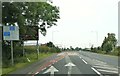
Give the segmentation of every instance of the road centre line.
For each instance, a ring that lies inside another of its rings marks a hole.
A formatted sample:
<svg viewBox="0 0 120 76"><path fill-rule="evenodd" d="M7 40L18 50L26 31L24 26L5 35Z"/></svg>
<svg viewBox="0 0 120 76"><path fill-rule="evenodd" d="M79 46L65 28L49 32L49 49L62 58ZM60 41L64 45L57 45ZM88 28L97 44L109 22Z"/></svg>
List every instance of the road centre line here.
<svg viewBox="0 0 120 76"><path fill-rule="evenodd" d="M91 69L99 75L101 76L101 73L96 70L95 68L91 67Z"/></svg>
<svg viewBox="0 0 120 76"><path fill-rule="evenodd" d="M88 64L83 58L82 61L86 64Z"/></svg>

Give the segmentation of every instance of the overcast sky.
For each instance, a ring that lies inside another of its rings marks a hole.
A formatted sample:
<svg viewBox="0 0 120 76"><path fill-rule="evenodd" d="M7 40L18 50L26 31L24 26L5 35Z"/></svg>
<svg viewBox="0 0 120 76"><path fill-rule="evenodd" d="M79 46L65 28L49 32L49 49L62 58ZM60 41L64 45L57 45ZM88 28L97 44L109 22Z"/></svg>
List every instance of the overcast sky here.
<svg viewBox="0 0 120 76"><path fill-rule="evenodd" d="M57 45L64 47L71 47L69 46L78 47L83 47L81 48L89 47L92 45L97 46L101 46L103 40L106 35L107 37L107 33L115 33L116 35L117 40L118 38L118 1L120 0L53 0L54 5L58 6L60 9L60 15L61 19L57 21L57 26L53 26L53 27L47 30L47 34L45 37L40 34L39 43L46 43L50 41L52 41Z"/></svg>

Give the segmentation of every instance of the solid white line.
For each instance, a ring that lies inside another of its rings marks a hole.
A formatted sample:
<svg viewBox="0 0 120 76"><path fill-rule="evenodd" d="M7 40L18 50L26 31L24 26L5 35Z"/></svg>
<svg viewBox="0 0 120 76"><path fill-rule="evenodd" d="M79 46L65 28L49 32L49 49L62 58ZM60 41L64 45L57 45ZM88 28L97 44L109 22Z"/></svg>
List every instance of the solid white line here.
<svg viewBox="0 0 120 76"><path fill-rule="evenodd" d="M99 75L100 75L102 74L95 69L96 68L91 67L91 69L97 73Z"/></svg>
<svg viewBox="0 0 120 76"><path fill-rule="evenodd" d="M83 58L82 60L86 65L87 63Z"/></svg>
<svg viewBox="0 0 120 76"><path fill-rule="evenodd" d="M98 69L97 70L105 72L116 73L118 73L118 71L112 71L108 70Z"/></svg>

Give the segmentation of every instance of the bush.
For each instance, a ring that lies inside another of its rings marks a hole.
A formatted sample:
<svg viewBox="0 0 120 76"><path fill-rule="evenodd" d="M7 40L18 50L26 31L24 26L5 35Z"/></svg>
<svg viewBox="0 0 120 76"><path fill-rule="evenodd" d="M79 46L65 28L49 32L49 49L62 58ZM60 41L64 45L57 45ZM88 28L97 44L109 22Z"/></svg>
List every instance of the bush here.
<svg viewBox="0 0 120 76"><path fill-rule="evenodd" d="M17 63L23 63L27 62L27 58L26 60L27 57L34 60L35 59L37 58L37 54L36 56L37 52L37 46L26 46L24 47L25 51L25 55L23 58L23 47L21 46L22 47L16 46L14 49L14 61L15 65ZM7 67L11 66L10 61L11 63L11 56L10 49L9 48L5 48L4 46L3 58L2 56L3 60L3 67ZM58 48L54 48L56 47L52 48L51 48L47 46L39 46L39 49L41 53L55 53L60 52L60 49Z"/></svg>
<svg viewBox="0 0 120 76"><path fill-rule="evenodd" d="M22 57L18 58L18 57L14 59L15 63L23 63L27 62L27 61L26 57Z"/></svg>
<svg viewBox="0 0 120 76"><path fill-rule="evenodd" d="M104 54L106 54L106 51L98 50L97 53Z"/></svg>
<svg viewBox="0 0 120 76"><path fill-rule="evenodd" d="M60 49L55 47L51 47L51 48L47 46L40 46L40 52L43 52L48 53L46 52L56 53L60 52Z"/></svg>

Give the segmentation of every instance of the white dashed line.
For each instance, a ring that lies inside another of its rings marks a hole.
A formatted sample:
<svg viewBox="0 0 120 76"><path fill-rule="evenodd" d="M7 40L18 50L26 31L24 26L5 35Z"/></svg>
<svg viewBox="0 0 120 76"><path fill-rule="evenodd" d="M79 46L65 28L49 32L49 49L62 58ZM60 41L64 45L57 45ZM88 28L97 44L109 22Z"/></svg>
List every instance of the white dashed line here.
<svg viewBox="0 0 120 76"><path fill-rule="evenodd" d="M81 60L81 57L80 58Z"/></svg>
<svg viewBox="0 0 120 76"><path fill-rule="evenodd" d="M34 73L36 74L40 73L38 72Z"/></svg>
<svg viewBox="0 0 120 76"><path fill-rule="evenodd" d="M46 69L46 67L42 69L42 71Z"/></svg>
<svg viewBox="0 0 120 76"><path fill-rule="evenodd" d="M83 58L82 60L86 65L87 63Z"/></svg>
<svg viewBox="0 0 120 76"><path fill-rule="evenodd" d="M95 69L96 68L91 67L91 69L97 73L99 75L100 75L102 74Z"/></svg>
<svg viewBox="0 0 120 76"><path fill-rule="evenodd" d="M51 66L50 64L49 67Z"/></svg>

